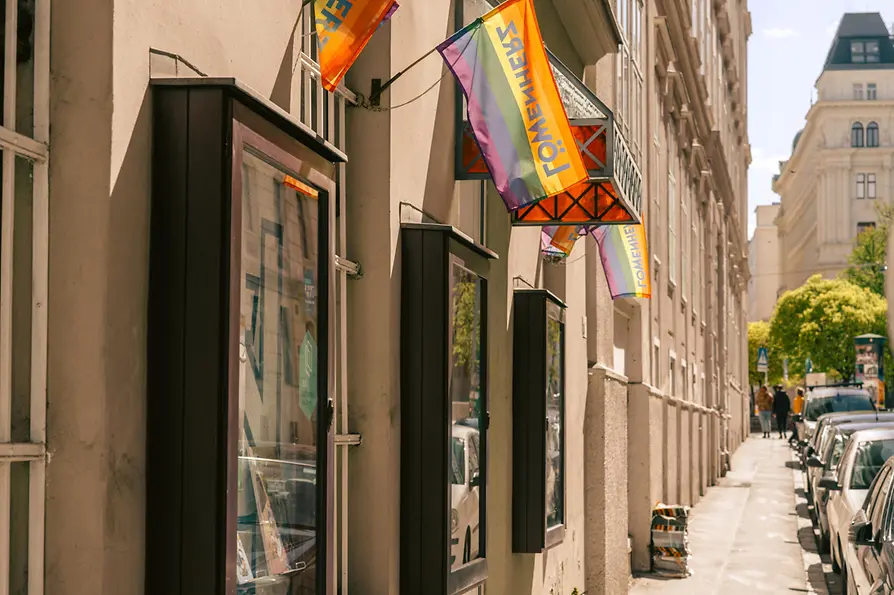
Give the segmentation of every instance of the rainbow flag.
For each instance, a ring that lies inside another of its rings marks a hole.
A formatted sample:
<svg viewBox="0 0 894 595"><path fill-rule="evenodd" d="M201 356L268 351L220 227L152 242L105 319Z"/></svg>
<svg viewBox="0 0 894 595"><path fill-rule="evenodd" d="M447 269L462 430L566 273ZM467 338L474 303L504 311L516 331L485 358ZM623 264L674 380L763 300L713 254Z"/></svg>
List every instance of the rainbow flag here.
<svg viewBox="0 0 894 595"><path fill-rule="evenodd" d="M541 249L543 254L553 256L566 257L570 255L576 241L580 237L579 228L576 226L563 226L554 225L541 227Z"/></svg>
<svg viewBox="0 0 894 595"><path fill-rule="evenodd" d="M600 255L612 298L630 297L651 298L651 282L648 252L644 226L640 224L630 224L628 225L604 225L588 231L594 236L600 247Z"/></svg>
<svg viewBox="0 0 894 595"><path fill-rule="evenodd" d="M564 191L587 178L587 173L575 141L547 56L534 9L532 0L508 0L448 38L437 48L456 78L467 100L470 125L496 188L510 211Z"/></svg>
<svg viewBox="0 0 894 595"><path fill-rule="evenodd" d="M395 0L314 0L315 26L318 39L319 60L323 87L330 92L335 90L343 77L364 48L385 17L393 13L396 4Z"/></svg>
<svg viewBox="0 0 894 595"><path fill-rule="evenodd" d="M377 28L381 28L386 22L390 20L394 13L398 10L399 6L398 2L395 1L392 6L385 15Z"/></svg>

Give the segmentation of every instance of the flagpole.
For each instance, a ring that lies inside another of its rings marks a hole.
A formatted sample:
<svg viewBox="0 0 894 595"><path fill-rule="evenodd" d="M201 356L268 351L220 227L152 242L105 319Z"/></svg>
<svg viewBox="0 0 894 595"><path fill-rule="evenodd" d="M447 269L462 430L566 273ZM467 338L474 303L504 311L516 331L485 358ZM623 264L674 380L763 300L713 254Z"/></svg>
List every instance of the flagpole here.
<svg viewBox="0 0 894 595"><path fill-rule="evenodd" d="M402 70L397 73L374 92L372 93L368 99L371 104L375 105L376 103L384 92L386 90L404 74L409 70L418 64L437 50L437 45Z"/></svg>
<svg viewBox="0 0 894 595"><path fill-rule="evenodd" d="M412 68L419 64L423 60L435 52L441 44L438 44L406 67L397 73L369 96L368 100L371 105L376 105L382 94L395 82L404 74ZM475 22L480 22L484 20L479 17Z"/></svg>

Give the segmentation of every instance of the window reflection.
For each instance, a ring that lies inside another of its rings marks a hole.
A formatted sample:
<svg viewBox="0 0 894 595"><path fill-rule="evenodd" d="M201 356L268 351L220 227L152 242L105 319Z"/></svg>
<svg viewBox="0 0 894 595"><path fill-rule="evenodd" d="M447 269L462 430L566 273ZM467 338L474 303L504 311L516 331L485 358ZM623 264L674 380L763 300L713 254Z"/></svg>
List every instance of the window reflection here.
<svg viewBox="0 0 894 595"><path fill-rule="evenodd" d="M451 405L451 514L450 559L451 568L457 568L481 556L483 533L481 526L481 489L484 479L480 461L484 387L481 382L481 344L482 280L476 275L454 262L451 277L451 330L449 390Z"/></svg>
<svg viewBox="0 0 894 595"><path fill-rule="evenodd" d="M237 513L237 571L238 593L247 595L316 594L315 567L316 553L317 429L318 401L317 386L318 339L316 294L318 267L318 199L298 190L305 186L246 148L242 165L243 189L241 322Z"/></svg>
<svg viewBox="0 0 894 595"><path fill-rule="evenodd" d="M564 410L563 356L564 334L564 326L561 321L561 310L555 303L547 302L548 309L547 326L547 411L546 504L547 528L562 524L564 519L564 479L563 475Z"/></svg>

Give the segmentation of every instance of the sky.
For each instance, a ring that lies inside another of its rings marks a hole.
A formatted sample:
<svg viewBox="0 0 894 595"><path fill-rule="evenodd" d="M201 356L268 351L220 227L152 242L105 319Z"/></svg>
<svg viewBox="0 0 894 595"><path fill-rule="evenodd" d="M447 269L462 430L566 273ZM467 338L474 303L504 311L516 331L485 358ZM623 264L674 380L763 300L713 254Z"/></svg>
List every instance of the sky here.
<svg viewBox="0 0 894 595"><path fill-rule="evenodd" d="M815 82L821 71L842 15L847 12L880 12L889 29L894 21L894 3L890 0L749 0L748 5L752 14L753 34L749 41L748 70L748 128L753 160L749 172L749 211L748 232L750 238L755 224L755 207L780 200L771 188L772 176L778 172L778 162L790 158L793 136L804 126L806 113L810 107L811 97L815 97Z"/></svg>

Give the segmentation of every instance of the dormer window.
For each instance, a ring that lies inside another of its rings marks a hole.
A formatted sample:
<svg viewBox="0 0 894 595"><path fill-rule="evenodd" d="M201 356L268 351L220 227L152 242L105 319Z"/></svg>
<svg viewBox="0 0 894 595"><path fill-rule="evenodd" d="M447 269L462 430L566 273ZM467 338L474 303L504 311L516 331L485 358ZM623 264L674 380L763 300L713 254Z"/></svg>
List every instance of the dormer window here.
<svg viewBox="0 0 894 595"><path fill-rule="evenodd" d="M867 41L865 44L865 58L867 63L876 63L880 62L880 47L878 41Z"/></svg>
<svg viewBox="0 0 894 595"><path fill-rule="evenodd" d="M851 61L854 63L866 63L866 47L863 41L852 41L851 44Z"/></svg>

